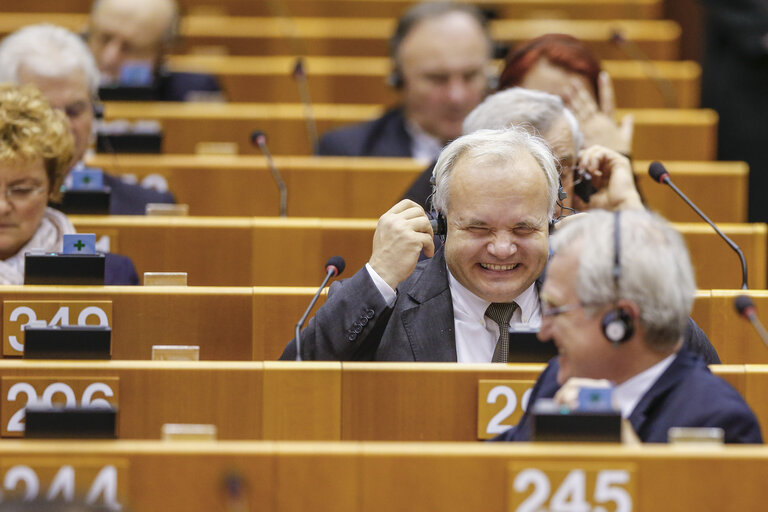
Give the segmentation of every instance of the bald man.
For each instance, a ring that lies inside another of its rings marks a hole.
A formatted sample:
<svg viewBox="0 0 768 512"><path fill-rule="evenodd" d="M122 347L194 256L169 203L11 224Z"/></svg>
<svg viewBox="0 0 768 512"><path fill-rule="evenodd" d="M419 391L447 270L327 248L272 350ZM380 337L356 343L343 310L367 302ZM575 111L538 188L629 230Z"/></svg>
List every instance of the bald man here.
<svg viewBox="0 0 768 512"><path fill-rule="evenodd" d="M412 8L402 16L390 41L390 54L393 70L389 83L400 92L401 105L388 111L376 120L335 130L324 135L319 142L317 153L321 155L414 157L430 162L436 159L444 145L461 135L462 121L467 114L482 101L487 91L491 51L491 41L482 15L472 6L440 2L425 2Z"/></svg>
<svg viewBox="0 0 768 512"><path fill-rule="evenodd" d="M90 15L87 42L97 62L103 85L115 85L126 84L131 78L135 79L137 70L146 70L152 82L143 85L151 85L157 89L156 99L162 101L186 101L200 99L221 99L221 90L215 78L207 74L171 72L164 65L164 56L174 43L177 34L179 19L178 6L174 0L95 0ZM102 94L110 99L108 91Z"/></svg>

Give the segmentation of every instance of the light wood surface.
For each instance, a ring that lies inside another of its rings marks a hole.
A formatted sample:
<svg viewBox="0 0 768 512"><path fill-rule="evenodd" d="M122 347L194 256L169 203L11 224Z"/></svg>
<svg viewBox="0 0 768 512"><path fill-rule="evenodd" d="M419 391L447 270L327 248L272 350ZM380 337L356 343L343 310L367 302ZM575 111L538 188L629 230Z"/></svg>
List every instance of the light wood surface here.
<svg viewBox="0 0 768 512"><path fill-rule="evenodd" d="M204 72L217 75L230 101L239 102L301 102L297 84L292 74L297 59L287 56L248 56L186 55L169 57L168 66L175 71ZM603 68L610 73L613 82L617 106L621 108L697 108L700 104L700 66L695 61L655 61L648 63L625 60L607 60L602 62ZM304 59L303 64L307 74L311 100L316 103L375 103L393 105L399 101L399 93L385 82L391 71L391 61L385 57L333 57L315 56ZM672 97L666 100L664 87L672 87ZM495 66L500 71L503 67L503 61L496 61Z"/></svg>
<svg viewBox="0 0 768 512"><path fill-rule="evenodd" d="M702 301L699 307L706 308L702 315L702 319L706 315L709 319L706 331L712 340L718 340L717 350L722 360L727 361L744 361L754 364L761 363L768 364L768 347L761 339L749 321L738 316L733 302L736 296L747 293L753 300L756 306L758 316L763 323L768 326L768 291L759 289L745 290L711 290L711 298L707 301Z"/></svg>
<svg viewBox="0 0 768 512"><path fill-rule="evenodd" d="M179 0L179 4L184 12L190 13L207 11L233 15L268 16L287 14L294 16L377 17L394 18L400 16L403 11L417 2L413 0L285 0L278 2L271 0L255 2L251 0ZM657 19L662 15L662 0L514 0L468 0L468 3L479 3L483 9L491 11L499 18L559 18L582 19ZM36 0L34 1L0 6L0 11L39 12L86 13L91 9L92 0Z"/></svg>
<svg viewBox="0 0 768 512"><path fill-rule="evenodd" d="M201 142L235 142L242 154L258 154L259 150L251 145L250 136L255 129L264 131L268 137L268 147L273 154L286 155L311 154L311 145L306 131L305 110L302 104L229 103L225 104L178 103L108 102L105 106L105 120L123 119L132 120L157 119L164 130L163 152L188 154L196 152L196 145ZM631 113L635 118L633 156L638 159L685 160L713 160L716 155L716 136L718 117L715 111L706 109L617 109L616 114L619 118ZM385 110L379 105L350 105L314 104L313 111L319 134L346 125L374 119Z"/></svg>
<svg viewBox="0 0 768 512"><path fill-rule="evenodd" d="M118 433L120 439L159 439L163 423L213 424L217 426L219 439L259 440L439 441L469 441L477 439L478 381L482 379L535 381L545 365L538 364L374 363L307 362L232 362L115 361L103 362L1 360L2 377L29 382L41 377L67 382L77 378L100 379L117 378L119 391ZM764 430L768 424L768 408L765 404L768 369L765 365L714 365L712 370L736 388L755 411Z"/></svg>
<svg viewBox="0 0 768 512"><path fill-rule="evenodd" d="M369 258L376 221L372 219L277 218L261 217L176 217L74 216L70 218L79 232L112 235L112 251L131 256L140 274L146 271L188 271L189 285L236 286L311 286L322 281L323 264L331 255L340 255L346 260L347 276L362 267ZM704 289L740 287L741 283L741 269L736 254L705 223L676 223L675 227L683 234L691 253L698 287ZM757 224L721 224L719 228L743 249L749 268L749 284L752 289L765 288L767 225Z"/></svg>
<svg viewBox="0 0 768 512"><path fill-rule="evenodd" d="M115 155L99 154L89 160L88 164L113 174L126 175L140 182L161 177L180 203L189 204L192 216L276 216L279 212L279 194L264 157L245 155ZM319 216L341 218L377 218L399 200L410 185L426 167L421 161L399 158L374 158L277 156L274 161L288 188L288 215L293 216ZM744 162L664 161L675 183L715 222L745 222L747 215L748 166ZM680 222L696 222L701 219L671 190L651 180L647 172L650 161L634 161L634 170L648 207L670 220Z"/></svg>
<svg viewBox="0 0 768 512"><path fill-rule="evenodd" d="M374 18L293 17L289 20L273 17L199 15L183 17L180 27L180 42L175 49L177 53L217 50L236 55L328 55L351 56L388 56L388 41L394 29L395 19ZM675 60L680 58L680 27L676 22L661 20L564 20L552 19L518 20L505 19L491 22L490 27L492 37L500 42L516 44L546 33L568 33L583 40L602 59L632 59L624 49L612 41L612 35L618 31L638 46L651 60ZM85 27L87 16L82 14L32 13L17 13L9 12L0 17L0 37L26 25L44 22L53 23L78 31Z"/></svg>

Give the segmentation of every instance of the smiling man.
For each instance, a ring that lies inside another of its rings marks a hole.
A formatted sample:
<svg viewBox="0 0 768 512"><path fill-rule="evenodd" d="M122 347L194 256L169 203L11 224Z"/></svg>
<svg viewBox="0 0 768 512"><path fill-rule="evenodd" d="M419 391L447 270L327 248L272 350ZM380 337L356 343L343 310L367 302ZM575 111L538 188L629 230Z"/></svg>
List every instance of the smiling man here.
<svg viewBox="0 0 768 512"><path fill-rule="evenodd" d="M446 226L445 245L428 260L417 263L422 249L430 256L434 253L433 232L423 208L408 199L398 203L380 218L373 240L373 250L369 262L351 278L334 284L327 300L302 334L302 359L489 362L506 360L508 345L507 327L511 322L535 329L540 325L540 309L535 282L544 269L548 255L548 225L554 213L558 185L555 159L544 142L521 129L481 130L453 141L441 154L435 167L435 206ZM290 343L281 358L295 359L295 342Z"/></svg>
<svg viewBox="0 0 768 512"><path fill-rule="evenodd" d="M605 379L613 386L613 403L643 442L667 442L668 430L673 427L714 427L723 429L725 442L762 443L761 432L754 414L730 385L711 374L704 361L686 349L683 340L696 288L689 255L681 236L659 216L642 210L620 212L594 211L560 229L552 238L553 255L548 266L547 276L540 294L542 321L539 339L553 340L559 352L539 378L531 394L528 412L539 399L550 398L573 407L579 388L598 385L595 381ZM531 436L531 416L526 412L518 425L500 436L499 440L528 441Z"/></svg>

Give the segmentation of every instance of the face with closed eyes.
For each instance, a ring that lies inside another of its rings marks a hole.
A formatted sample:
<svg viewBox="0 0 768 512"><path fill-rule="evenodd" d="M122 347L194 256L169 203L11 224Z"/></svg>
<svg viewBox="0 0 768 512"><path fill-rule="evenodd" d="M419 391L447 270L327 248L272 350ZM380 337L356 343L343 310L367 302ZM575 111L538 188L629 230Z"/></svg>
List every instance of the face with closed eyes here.
<svg viewBox="0 0 768 512"><path fill-rule="evenodd" d="M522 149L513 159L491 155L476 157L470 154L462 156L455 164L449 182L448 208L445 214L447 225L445 252L448 269L461 284L477 296L492 302L510 302L532 285L544 269L548 255L548 199L545 173L530 153Z"/></svg>
<svg viewBox="0 0 768 512"><path fill-rule="evenodd" d="M31 162L24 161L14 162L0 162L0 260L4 260L14 255L31 239L41 223L49 195L49 183L42 159Z"/></svg>

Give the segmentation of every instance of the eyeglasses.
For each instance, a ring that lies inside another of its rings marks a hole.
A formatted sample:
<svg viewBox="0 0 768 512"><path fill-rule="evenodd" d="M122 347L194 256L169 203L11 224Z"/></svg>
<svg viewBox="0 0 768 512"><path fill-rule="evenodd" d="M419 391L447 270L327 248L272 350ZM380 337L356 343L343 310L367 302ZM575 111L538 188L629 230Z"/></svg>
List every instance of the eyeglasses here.
<svg viewBox="0 0 768 512"><path fill-rule="evenodd" d="M545 299L540 299L540 303L541 313L542 317L555 317L568 312L584 307L585 305L579 302L580 303L567 304L559 306L552 306L550 302Z"/></svg>
<svg viewBox="0 0 768 512"><path fill-rule="evenodd" d="M45 185L17 185L5 188L4 195L7 201L12 203L19 204L32 199L45 190Z"/></svg>

